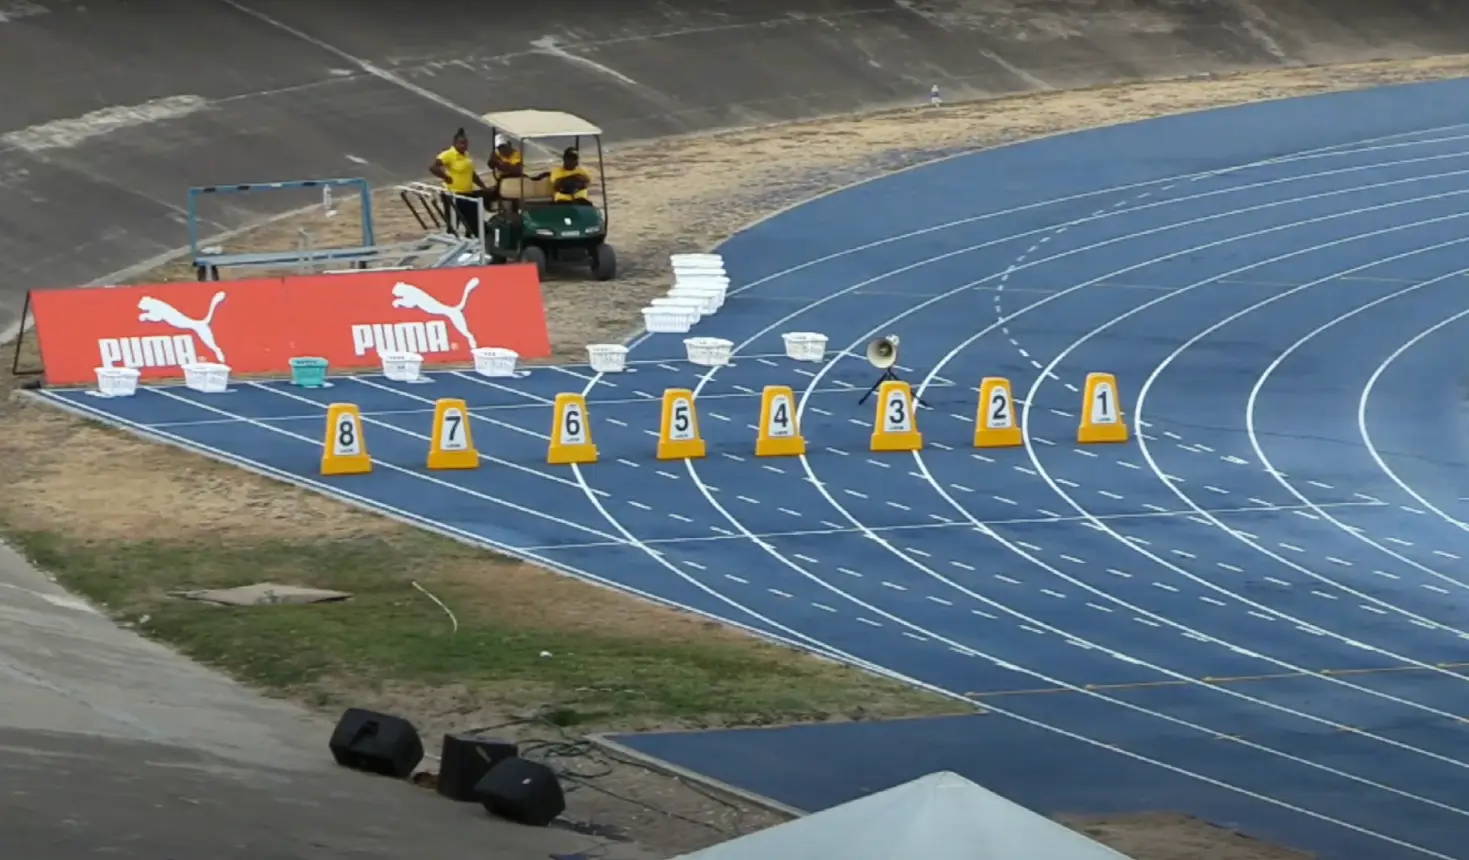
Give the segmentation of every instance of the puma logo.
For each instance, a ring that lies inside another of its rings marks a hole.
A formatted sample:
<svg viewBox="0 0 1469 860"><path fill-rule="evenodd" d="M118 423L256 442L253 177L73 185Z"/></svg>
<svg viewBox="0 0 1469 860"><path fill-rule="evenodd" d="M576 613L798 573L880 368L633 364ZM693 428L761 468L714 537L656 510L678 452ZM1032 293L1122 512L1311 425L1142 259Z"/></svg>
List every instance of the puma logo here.
<svg viewBox="0 0 1469 860"><path fill-rule="evenodd" d="M190 332L209 350L214 354L216 362L225 364L225 355L216 342L212 327L212 323L216 310L226 297L224 290L214 293L206 315L201 319L194 319L184 314L165 301L149 296L142 297L138 303L140 321L150 323L162 323L180 331Z"/></svg>
<svg viewBox="0 0 1469 860"><path fill-rule="evenodd" d="M452 306L445 305L415 285L400 281L392 287L393 301L391 307L405 309L416 309L448 321L466 341L470 350L477 349L477 342L468 325L464 312L471 295L481 281L476 277L471 279L465 284L459 304Z"/></svg>

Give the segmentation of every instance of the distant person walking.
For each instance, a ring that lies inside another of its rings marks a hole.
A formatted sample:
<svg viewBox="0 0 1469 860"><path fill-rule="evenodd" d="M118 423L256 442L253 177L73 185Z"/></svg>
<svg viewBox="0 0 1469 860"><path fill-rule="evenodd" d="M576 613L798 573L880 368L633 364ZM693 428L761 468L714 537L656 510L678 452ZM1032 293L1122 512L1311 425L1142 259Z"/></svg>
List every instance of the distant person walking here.
<svg viewBox="0 0 1469 860"><path fill-rule="evenodd" d="M480 234L479 207L474 199L483 196L486 189L485 183L475 169L473 158L468 154L469 144L465 129L461 128L455 132L450 147L439 154L429 168L429 172L442 181L445 193L442 198L446 226L453 233L455 214L467 238L478 238Z"/></svg>

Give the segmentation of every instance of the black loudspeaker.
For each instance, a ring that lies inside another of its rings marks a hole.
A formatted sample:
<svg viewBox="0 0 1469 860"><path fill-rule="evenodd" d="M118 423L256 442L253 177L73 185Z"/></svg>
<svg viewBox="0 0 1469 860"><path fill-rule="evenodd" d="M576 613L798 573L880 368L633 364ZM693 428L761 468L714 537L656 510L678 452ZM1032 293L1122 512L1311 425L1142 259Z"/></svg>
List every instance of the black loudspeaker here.
<svg viewBox="0 0 1469 860"><path fill-rule="evenodd" d="M470 734L446 734L443 738L440 767L437 783L437 792L444 797L461 802L477 801L475 787L493 767L505 759L518 756L518 748L515 742L478 737Z"/></svg>
<svg viewBox="0 0 1469 860"><path fill-rule="evenodd" d="M328 744L338 765L381 775L406 779L422 759L424 752L418 732L411 723L399 717L351 707L340 718Z"/></svg>
<svg viewBox="0 0 1469 860"><path fill-rule="evenodd" d="M504 759L493 767L475 786L474 797L493 815L527 825L545 827L564 811L566 806L563 792L555 773L546 765L517 757Z"/></svg>

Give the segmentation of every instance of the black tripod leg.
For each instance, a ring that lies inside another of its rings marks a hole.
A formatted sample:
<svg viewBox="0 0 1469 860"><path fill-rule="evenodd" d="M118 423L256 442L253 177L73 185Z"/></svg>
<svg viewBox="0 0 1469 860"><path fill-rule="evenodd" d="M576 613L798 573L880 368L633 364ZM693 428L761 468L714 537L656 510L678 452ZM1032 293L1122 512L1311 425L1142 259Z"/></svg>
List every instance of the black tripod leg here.
<svg viewBox="0 0 1469 860"><path fill-rule="evenodd" d="M896 372L889 368L883 373L869 390L859 401L859 405L863 404L872 394L876 393L883 383L889 381L901 381Z"/></svg>

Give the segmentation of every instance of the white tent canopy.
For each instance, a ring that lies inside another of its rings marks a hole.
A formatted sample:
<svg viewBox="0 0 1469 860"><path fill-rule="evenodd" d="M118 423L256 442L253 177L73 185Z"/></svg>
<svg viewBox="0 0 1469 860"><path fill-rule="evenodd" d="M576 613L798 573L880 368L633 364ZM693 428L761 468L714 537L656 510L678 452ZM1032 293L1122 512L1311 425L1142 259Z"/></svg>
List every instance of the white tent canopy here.
<svg viewBox="0 0 1469 860"><path fill-rule="evenodd" d="M689 854L675 860L906 860L1128 860L1124 855L985 789L955 773L939 772L800 819Z"/></svg>

